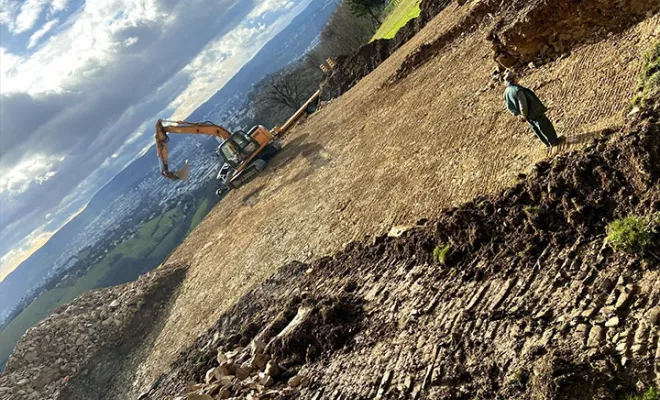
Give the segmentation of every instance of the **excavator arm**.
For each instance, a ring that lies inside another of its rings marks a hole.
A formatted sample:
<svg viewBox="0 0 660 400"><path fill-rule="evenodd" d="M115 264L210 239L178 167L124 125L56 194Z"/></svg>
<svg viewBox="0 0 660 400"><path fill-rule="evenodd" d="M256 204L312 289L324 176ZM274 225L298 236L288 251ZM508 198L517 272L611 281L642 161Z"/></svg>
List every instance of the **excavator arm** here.
<svg viewBox="0 0 660 400"><path fill-rule="evenodd" d="M225 140L231 136L231 133L223 127L209 122L196 123L184 121L174 121L158 120L156 124L156 130L155 137L157 153L160 162L161 174L168 179L173 180L185 180L187 177L187 165L181 171L169 171L168 164L168 149L169 133L195 134L199 134L215 136ZM162 123L174 123L177 125L165 125Z"/></svg>

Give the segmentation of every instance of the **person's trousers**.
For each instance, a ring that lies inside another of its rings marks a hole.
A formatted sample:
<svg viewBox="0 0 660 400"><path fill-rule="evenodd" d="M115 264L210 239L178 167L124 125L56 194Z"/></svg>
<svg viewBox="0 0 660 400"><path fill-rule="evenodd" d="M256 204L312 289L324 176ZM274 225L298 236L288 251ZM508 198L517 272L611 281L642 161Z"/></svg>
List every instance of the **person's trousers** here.
<svg viewBox="0 0 660 400"><path fill-rule="evenodd" d="M534 119L529 119L528 121L530 125L539 139L548 147L553 146L558 143L558 139L557 134L554 127L552 123L545 114L544 114Z"/></svg>

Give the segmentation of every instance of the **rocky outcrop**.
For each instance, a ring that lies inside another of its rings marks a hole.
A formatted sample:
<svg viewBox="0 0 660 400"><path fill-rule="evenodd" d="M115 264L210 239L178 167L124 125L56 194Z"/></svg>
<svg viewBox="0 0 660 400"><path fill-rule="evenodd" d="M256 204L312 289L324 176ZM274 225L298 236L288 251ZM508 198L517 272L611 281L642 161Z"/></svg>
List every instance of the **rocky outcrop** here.
<svg viewBox="0 0 660 400"><path fill-rule="evenodd" d="M512 1L490 0L462 0L453 2L458 7L464 7L467 11L459 13L461 20L433 40L425 43L407 57L389 81L390 85L396 83L437 55L448 45L461 36L481 28L486 28L490 31L486 38L492 45L494 65L504 68L520 68L532 63L537 66L568 53L577 45L604 39L608 34L620 32L643 19L660 11L660 3L654 0L624 0L610 1L594 0L584 1L570 0L550 1L536 0L532 1L520 0ZM419 17L410 21L390 40L376 40L360 48L356 53L338 58L335 70L321 85L321 98L325 101L340 96L377 67L402 45L410 39L443 10L451 4L451 0L427 0L420 3L421 13Z"/></svg>
<svg viewBox="0 0 660 400"><path fill-rule="evenodd" d="M492 31L489 38L493 43L496 61L505 67L522 66L534 61L539 64L568 52L575 46L587 41L602 40L610 33L619 33L643 19L660 11L660 3L654 0L602 0L580 1L575 0L537 1L532 2L519 0L511 3L511 7L519 11L515 13L504 13Z"/></svg>
<svg viewBox="0 0 660 400"><path fill-rule="evenodd" d="M93 291L81 296L69 304L57 308L51 315L29 330L17 345L7 364L5 371L0 376L0 399L70 399L64 395L79 379L83 380L98 367L98 356L102 351L115 349L126 340L138 341L144 327L152 323L154 316L171 295L185 275L185 267L172 266L162 270L158 270L143 276L136 281L125 285Z"/></svg>

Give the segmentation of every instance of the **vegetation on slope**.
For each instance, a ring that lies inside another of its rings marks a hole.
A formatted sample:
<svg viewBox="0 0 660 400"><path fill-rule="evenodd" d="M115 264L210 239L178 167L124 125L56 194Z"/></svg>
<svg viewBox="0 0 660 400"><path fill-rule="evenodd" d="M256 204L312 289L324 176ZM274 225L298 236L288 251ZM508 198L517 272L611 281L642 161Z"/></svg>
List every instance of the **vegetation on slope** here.
<svg viewBox="0 0 660 400"><path fill-rule="evenodd" d="M0 363L4 363L12 352L15 345L24 333L48 315L56 308L71 301L80 295L94 289L116 285L136 279L140 275L157 267L182 240L196 227L215 204L207 196L198 201L196 211L186 216L181 209L175 208L146 222L133 237L121 243L111 250L100 260L89 268L85 275L76 280L70 279L59 287L45 291L0 331Z"/></svg>
<svg viewBox="0 0 660 400"><path fill-rule="evenodd" d="M649 217L631 216L613 221L607 228L609 244L616 250L641 254L649 252L654 247L658 220L659 216L655 214Z"/></svg>
<svg viewBox="0 0 660 400"><path fill-rule="evenodd" d="M649 390L642 394L634 396L630 396L626 399L628 400L660 400L660 391L654 388L650 388Z"/></svg>
<svg viewBox="0 0 660 400"><path fill-rule="evenodd" d="M640 76L639 85L639 91L633 99L631 105L632 107L637 106L644 107L649 104L650 99L660 94L660 41L658 41L644 57L644 65Z"/></svg>
<svg viewBox="0 0 660 400"><path fill-rule="evenodd" d="M384 12L388 13L386 18L373 36L372 40L381 39L390 39L394 37L399 30L401 28L409 21L418 17L421 11L419 4L420 4L420 0L393 0Z"/></svg>

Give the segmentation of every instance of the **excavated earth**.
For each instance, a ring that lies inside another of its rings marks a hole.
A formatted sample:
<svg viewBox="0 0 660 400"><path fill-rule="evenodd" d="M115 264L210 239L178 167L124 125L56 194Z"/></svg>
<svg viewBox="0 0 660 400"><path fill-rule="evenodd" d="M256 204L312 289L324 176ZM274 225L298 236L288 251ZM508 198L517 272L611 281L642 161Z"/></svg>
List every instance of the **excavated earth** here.
<svg viewBox="0 0 660 400"><path fill-rule="evenodd" d="M400 398L457 399L614 399L660 383L660 258L615 252L605 239L606 225L616 218L660 212L660 126L654 116L628 129L602 132L584 151L570 153L538 164L514 186L495 196L481 196L466 204L443 212L440 217L384 235L347 244L343 252L308 263L293 262L238 301L173 364L173 369L143 398L160 399L191 393L222 393L216 398L333 399ZM206 374L218 367L218 355L232 350L237 368L244 360L256 372L241 380L230 373L220 386ZM268 344L263 351L283 369L270 379L254 365L255 343ZM451 246L442 263L433 253L447 243Z"/></svg>
<svg viewBox="0 0 660 400"><path fill-rule="evenodd" d="M422 17L408 24L392 42L377 41L340 62L340 67L323 85L325 105L284 138L285 146L266 171L243 189L230 193L171 256L165 266L129 285L93 292L64 307L26 334L0 377L0 399L131 399L300 398L307 399L410 398L611 399L660 382L660 274L657 259L615 252L605 241L606 224L618 217L660 211L657 110L627 116L629 101L636 91L642 55L660 36L659 2L648 0L588 1L422 1ZM550 107L550 116L568 142L557 151L547 153L525 127L505 113L497 80L502 66L513 65ZM402 234L384 235L394 225L407 225ZM445 262L432 255L447 244Z"/></svg>

